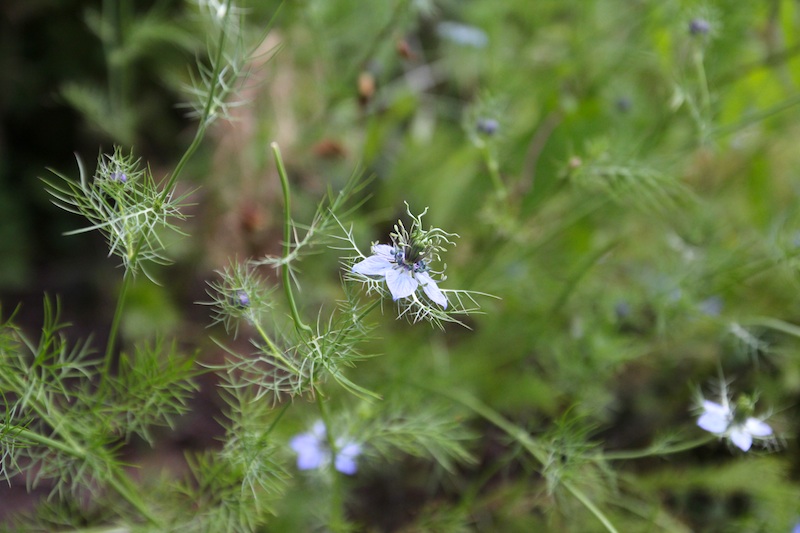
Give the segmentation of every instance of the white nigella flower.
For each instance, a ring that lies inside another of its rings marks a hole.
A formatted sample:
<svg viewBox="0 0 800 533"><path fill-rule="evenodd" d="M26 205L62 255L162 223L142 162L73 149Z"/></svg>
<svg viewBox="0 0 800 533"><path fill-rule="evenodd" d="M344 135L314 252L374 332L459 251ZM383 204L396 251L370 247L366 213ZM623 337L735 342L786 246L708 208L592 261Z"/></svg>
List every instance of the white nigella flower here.
<svg viewBox="0 0 800 533"><path fill-rule="evenodd" d="M353 272L367 276L383 277L385 280L394 300L410 297L421 286L425 294L434 302L447 309L448 300L430 275L425 259L418 253L414 253L414 246L407 246L403 247L384 244L376 244L371 247L374 254L355 264L352 268Z"/></svg>
<svg viewBox="0 0 800 533"><path fill-rule="evenodd" d="M423 228L421 219L428 209L416 216L406 209L413 221L409 230L399 221L390 235L391 244L373 244L371 250L373 254L355 263L352 267L352 273L371 279L384 279L394 301L409 298L411 307L416 305L429 310L428 302L417 297L417 291L420 287L428 300L445 309L448 307L448 299L433 278L432 274L441 275L441 272L432 270L431 265L440 261L439 253L444 251L448 245L454 244L448 238L458 235L448 233L438 228Z"/></svg>
<svg viewBox="0 0 800 533"><path fill-rule="evenodd" d="M724 438L728 438L737 447L746 452L751 448L754 438L763 438L771 436L773 432L772 428L760 419L748 416L739 416L725 398L722 405L708 400L703 400L702 405L703 411L696 424L703 429Z"/></svg>

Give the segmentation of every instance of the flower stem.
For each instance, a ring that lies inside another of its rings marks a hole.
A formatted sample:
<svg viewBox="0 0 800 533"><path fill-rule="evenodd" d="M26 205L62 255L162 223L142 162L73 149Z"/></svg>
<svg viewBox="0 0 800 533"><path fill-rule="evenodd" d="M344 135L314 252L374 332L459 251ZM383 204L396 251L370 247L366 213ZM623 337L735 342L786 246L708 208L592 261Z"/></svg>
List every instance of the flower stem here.
<svg viewBox="0 0 800 533"><path fill-rule="evenodd" d="M708 123L711 119L710 93L704 66L704 54L702 50L697 50L692 54L694 65L698 79L700 94L700 119L699 126L700 128L701 142L705 142L708 135L709 125Z"/></svg>
<svg viewBox="0 0 800 533"><path fill-rule="evenodd" d="M517 426L492 409L475 398L460 392L447 390L436 390L435 392L460 403L504 431L514 439L540 463L545 465L546 457L546 451L524 429ZM562 480L561 485L588 509L604 526L610 533L617 533L617 530L601 510L579 489L569 481Z"/></svg>
<svg viewBox="0 0 800 533"><path fill-rule="evenodd" d="M132 483L116 465L105 465L110 467L109 477L103 480L113 487L118 494L135 508L153 525L157 527L163 526L160 521L147 507L141 499ZM73 457L82 461L89 461L89 456L86 450L70 439L66 439L70 442L65 442L42 435L26 428L20 428L16 435L22 440L32 442L60 452ZM61 436L66 437L62 429Z"/></svg>
<svg viewBox="0 0 800 533"><path fill-rule="evenodd" d="M285 357L281 351L263 329L258 322L252 322L262 339L267 345L272 353L273 357L288 367L288 370L295 374L299 375L300 371Z"/></svg>
<svg viewBox="0 0 800 533"><path fill-rule="evenodd" d="M139 497L135 488L131 481L122 472L115 470L107 481L117 492L121 496L144 516L150 523L158 528L164 527L161 522L150 510Z"/></svg>
<svg viewBox="0 0 800 533"><path fill-rule="evenodd" d="M210 123L209 118L211 114L212 107L217 96L217 92L218 86L216 82L219 78L224 57L223 52L226 39L227 23L220 24L220 31L217 43L216 55L213 60L213 71L209 79L212 80L197 130L194 139L181 158L175 168L162 192L161 199L165 200L177 181L180 174L201 143L207 128ZM230 16L230 0L225 3L227 8L225 17Z"/></svg>
<svg viewBox="0 0 800 533"><path fill-rule="evenodd" d="M115 311L109 331L108 339L104 356L103 365L100 377L100 383L96 397L98 401L102 401L110 380L111 364L118 335L122 316L129 290L132 282L133 276L130 271L126 271L123 276L123 280L117 300Z"/></svg>
<svg viewBox="0 0 800 533"><path fill-rule="evenodd" d="M69 445L63 442L41 434L24 427L17 427L15 435L22 441L32 442L50 448L79 459L86 459L86 453L83 448Z"/></svg>
<svg viewBox="0 0 800 533"><path fill-rule="evenodd" d="M499 169L499 164L489 145L490 144L483 142L480 148L481 153L490 175L494 187L498 197L502 199L505 199L507 195L507 190L502 180Z"/></svg>
<svg viewBox="0 0 800 533"><path fill-rule="evenodd" d="M332 484L330 496L330 508L329 527L334 531L345 531L344 511L343 496L342 476L334 467L331 471L332 479ZM325 432L328 446L331 452L331 464L335 465L337 450L335 439L331 430L331 426L328 414L324 404L321 392L315 387L314 395L320 415L320 417L325 427Z"/></svg>
<svg viewBox="0 0 800 533"><path fill-rule="evenodd" d="M293 321L298 332L303 331L309 334L313 333L311 327L304 323L300 318L295 299L293 294L288 259L291 254L292 231L291 214L291 193L287 174L283 162L278 144L273 141L270 146L274 154L281 183L284 201L284 251L283 255L284 261L281 266L282 280L285 293L290 309Z"/></svg>
<svg viewBox="0 0 800 533"><path fill-rule="evenodd" d="M644 458L645 457L667 455L678 453L699 447L708 443L715 439L716 435L707 435L700 438L671 446L661 446L655 445L641 450L637 450L610 452L605 452L597 457L607 460L620 460Z"/></svg>

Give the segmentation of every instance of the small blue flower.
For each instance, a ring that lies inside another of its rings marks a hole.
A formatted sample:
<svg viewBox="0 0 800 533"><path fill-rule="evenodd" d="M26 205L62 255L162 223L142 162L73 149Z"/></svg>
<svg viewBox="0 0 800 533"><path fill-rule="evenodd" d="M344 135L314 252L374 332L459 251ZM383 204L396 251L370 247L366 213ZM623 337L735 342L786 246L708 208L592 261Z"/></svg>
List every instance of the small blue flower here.
<svg viewBox="0 0 800 533"><path fill-rule="evenodd" d="M353 272L366 276L383 277L394 300L410 297L421 286L424 292L431 300L446 309L449 302L429 273L429 269L424 259L417 254L413 252L413 246L402 247L383 244L376 244L371 247L374 254L352 266Z"/></svg>
<svg viewBox="0 0 800 533"><path fill-rule="evenodd" d="M325 467L330 463L332 454L326 438L326 429L323 421L316 421L311 431L297 435L290 440L290 447L298 454L297 467L301 470L311 470ZM358 443L347 441L343 439L337 439L336 446L338 450L334 463L335 469L343 474L352 475L357 472L356 458L361 454L361 447Z"/></svg>
<svg viewBox="0 0 800 533"><path fill-rule="evenodd" d="M754 437L759 438L770 437L773 432L772 428L760 419L752 417L741 418L736 416L734 411L726 400L722 405L705 399L702 403L703 411L696 424L703 429L722 437L728 438L737 447L746 452L751 448Z"/></svg>
<svg viewBox="0 0 800 533"><path fill-rule="evenodd" d="M120 183L126 183L128 179L127 175L123 172L112 172L109 177L111 181L114 181Z"/></svg>

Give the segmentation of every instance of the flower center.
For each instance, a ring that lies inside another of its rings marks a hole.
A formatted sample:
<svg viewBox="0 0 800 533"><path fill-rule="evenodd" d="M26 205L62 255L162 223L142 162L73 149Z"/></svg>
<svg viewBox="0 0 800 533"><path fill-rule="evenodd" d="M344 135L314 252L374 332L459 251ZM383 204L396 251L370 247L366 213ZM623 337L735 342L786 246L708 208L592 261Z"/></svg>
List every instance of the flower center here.
<svg viewBox="0 0 800 533"><path fill-rule="evenodd" d="M394 259L396 264L413 273L425 272L428 268L421 254L415 251L413 247L406 247L406 250L399 247L394 249Z"/></svg>

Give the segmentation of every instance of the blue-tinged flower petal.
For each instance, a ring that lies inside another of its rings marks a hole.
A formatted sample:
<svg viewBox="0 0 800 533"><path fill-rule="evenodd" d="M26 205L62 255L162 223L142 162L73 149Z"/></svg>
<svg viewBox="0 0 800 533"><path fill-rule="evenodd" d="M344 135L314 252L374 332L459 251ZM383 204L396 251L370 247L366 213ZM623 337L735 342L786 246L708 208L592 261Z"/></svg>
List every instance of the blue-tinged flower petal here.
<svg viewBox="0 0 800 533"><path fill-rule="evenodd" d="M382 255L373 255L353 265L352 270L356 273L368 276L384 276L392 269L393 265L388 258Z"/></svg>
<svg viewBox="0 0 800 533"><path fill-rule="evenodd" d="M356 443L348 443L340 449L336 457L334 466L338 471L347 475L354 475L357 471L356 459L361 452L361 446Z"/></svg>
<svg viewBox="0 0 800 533"><path fill-rule="evenodd" d="M326 428L324 423L322 420L318 420L313 424L311 432L319 441L324 442L326 437Z"/></svg>
<svg viewBox="0 0 800 533"><path fill-rule="evenodd" d="M290 447L298 454L297 461L297 465L298 469L303 470L315 469L319 467L329 460L328 451L323 447L319 438L312 432L308 432L293 437L290 441Z"/></svg>
<svg viewBox="0 0 800 533"><path fill-rule="evenodd" d="M744 425L744 430L748 432L751 435L758 437L764 437L772 435L773 431L769 425L762 421L758 419L752 417L747 419Z"/></svg>
<svg viewBox="0 0 800 533"><path fill-rule="evenodd" d="M747 451L751 448L753 439L751 434L744 430L742 426L736 426L730 433L730 438L731 442L743 451Z"/></svg>
<svg viewBox="0 0 800 533"><path fill-rule="evenodd" d="M395 247L385 244L376 244L372 246L372 251L374 255L382 256L386 258L391 261L394 261L395 253Z"/></svg>
<svg viewBox="0 0 800 533"><path fill-rule="evenodd" d="M446 309L448 304L447 298L439 288L437 284L427 272L419 272L415 275L417 279L422 286L424 292L431 300Z"/></svg>
<svg viewBox="0 0 800 533"><path fill-rule="evenodd" d="M697 425L703 429L712 433L724 433L730 424L731 418L731 413L730 409L714 402L703 400L703 407L704 411L697 421Z"/></svg>
<svg viewBox="0 0 800 533"><path fill-rule="evenodd" d="M407 297L414 293L419 284L410 271L403 268L394 268L386 271L385 276L386 282L394 300Z"/></svg>
<svg viewBox="0 0 800 533"><path fill-rule="evenodd" d="M484 48L488 43L488 36L484 31L476 27L449 21L440 22L437 28L437 32L441 38L447 39L459 45L477 48Z"/></svg>

